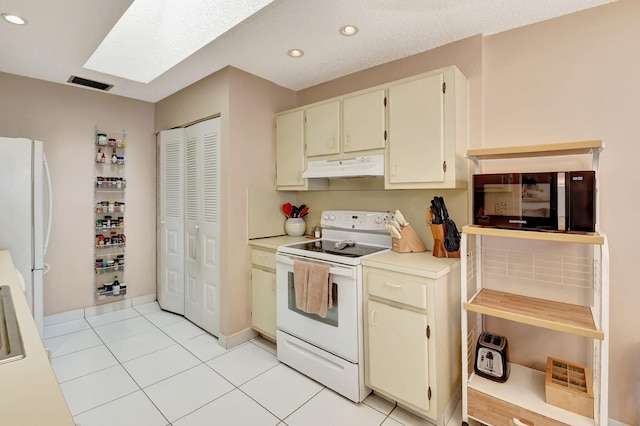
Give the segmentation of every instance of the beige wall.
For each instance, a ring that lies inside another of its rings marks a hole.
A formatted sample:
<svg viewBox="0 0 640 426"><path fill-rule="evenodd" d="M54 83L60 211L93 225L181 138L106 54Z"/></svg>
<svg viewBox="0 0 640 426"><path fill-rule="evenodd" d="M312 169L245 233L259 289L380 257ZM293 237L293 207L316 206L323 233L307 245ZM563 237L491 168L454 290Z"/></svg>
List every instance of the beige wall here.
<svg viewBox="0 0 640 426"><path fill-rule="evenodd" d="M0 73L0 135L10 137L25 137L43 141L52 176L53 198L53 226L49 248L45 261L52 266L44 281L45 315L93 306L93 278L94 252L92 244L95 238L93 215L94 163L94 125L104 130L119 132L126 128L128 146L126 152L127 163L126 222L127 247L125 280L128 288L128 298L155 293L155 148L153 132L154 108L153 104L75 87Z"/></svg>
<svg viewBox="0 0 640 426"><path fill-rule="evenodd" d="M249 188L270 189L274 187L275 177L275 146L273 121L275 112L294 106L295 100L294 92L234 68L228 67L156 103L156 131L183 125L213 115L220 114L222 142L221 149L221 224L221 281L220 296L221 300L220 331L227 339L250 328L250 286L248 231L247 195Z"/></svg>
<svg viewBox="0 0 640 426"><path fill-rule="evenodd" d="M634 248L639 232L634 228L640 218L640 201L627 191L640 185L636 157L639 153L640 128L637 123L640 116L640 57L637 48L640 37L640 2L633 0L621 0L616 3L486 38L484 45L484 147L593 139L602 139L606 146L601 156L599 180L602 204L600 222L601 230L608 236L611 259L611 284L609 417L630 424L638 424L640 420L640 322L635 301L640 297L640 290L635 272ZM539 167L540 163L530 164L530 168Z"/></svg>

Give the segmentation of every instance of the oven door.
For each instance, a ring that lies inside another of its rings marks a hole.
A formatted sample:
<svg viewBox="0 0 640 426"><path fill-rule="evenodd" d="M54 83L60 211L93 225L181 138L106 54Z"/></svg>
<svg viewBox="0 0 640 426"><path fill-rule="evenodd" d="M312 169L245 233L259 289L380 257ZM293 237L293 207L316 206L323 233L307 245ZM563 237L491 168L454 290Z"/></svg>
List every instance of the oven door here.
<svg viewBox="0 0 640 426"><path fill-rule="evenodd" d="M304 341L348 360L354 363L358 362L359 334L358 319L361 315L361 291L358 284L362 282L361 277L361 266L348 266L285 254L277 254L276 274L277 302L277 328ZM293 263L295 259L311 262L331 264L330 272L333 288L333 307L328 310L326 318L304 312L296 308Z"/></svg>

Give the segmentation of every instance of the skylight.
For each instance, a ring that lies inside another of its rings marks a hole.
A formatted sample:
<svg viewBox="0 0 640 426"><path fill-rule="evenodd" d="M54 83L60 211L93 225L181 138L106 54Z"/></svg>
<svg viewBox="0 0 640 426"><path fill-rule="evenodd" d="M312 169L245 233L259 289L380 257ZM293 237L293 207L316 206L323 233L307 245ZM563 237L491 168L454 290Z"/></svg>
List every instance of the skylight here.
<svg viewBox="0 0 640 426"><path fill-rule="evenodd" d="M84 65L85 68L147 84L273 1L274 0L135 0Z"/></svg>

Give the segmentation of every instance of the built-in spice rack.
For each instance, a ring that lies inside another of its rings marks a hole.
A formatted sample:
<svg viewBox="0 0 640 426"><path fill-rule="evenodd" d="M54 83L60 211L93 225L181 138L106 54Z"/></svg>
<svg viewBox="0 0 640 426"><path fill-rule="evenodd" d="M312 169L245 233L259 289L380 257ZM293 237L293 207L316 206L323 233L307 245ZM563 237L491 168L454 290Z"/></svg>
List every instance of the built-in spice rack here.
<svg viewBox="0 0 640 426"><path fill-rule="evenodd" d="M106 303L122 299L127 294L127 287L125 283L125 250L126 246L125 223L124 217L126 184L125 171L126 131L116 132L99 130L96 126L94 137L94 223L95 227L94 256L95 260L94 269L94 304Z"/></svg>

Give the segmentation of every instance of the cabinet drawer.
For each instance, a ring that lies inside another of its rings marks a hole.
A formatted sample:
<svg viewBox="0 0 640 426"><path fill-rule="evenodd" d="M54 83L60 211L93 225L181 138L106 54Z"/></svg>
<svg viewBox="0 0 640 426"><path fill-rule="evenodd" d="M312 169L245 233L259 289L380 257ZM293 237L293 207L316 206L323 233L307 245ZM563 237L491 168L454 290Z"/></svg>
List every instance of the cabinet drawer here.
<svg viewBox="0 0 640 426"><path fill-rule="evenodd" d="M276 266L276 256L275 252L266 251L262 250L252 249L251 252L251 262L253 265L260 266L271 269L275 270Z"/></svg>
<svg viewBox="0 0 640 426"><path fill-rule="evenodd" d="M537 413L528 410L470 388L468 390L468 415L492 425L514 425L521 424L537 426L551 426L568 425ZM521 423L515 423L513 419L517 419Z"/></svg>
<svg viewBox="0 0 640 426"><path fill-rule="evenodd" d="M427 290L425 282L417 282L418 277L414 277L402 274L391 274L375 272L368 272L368 290L369 294L387 299L393 301L423 309L427 308Z"/></svg>

